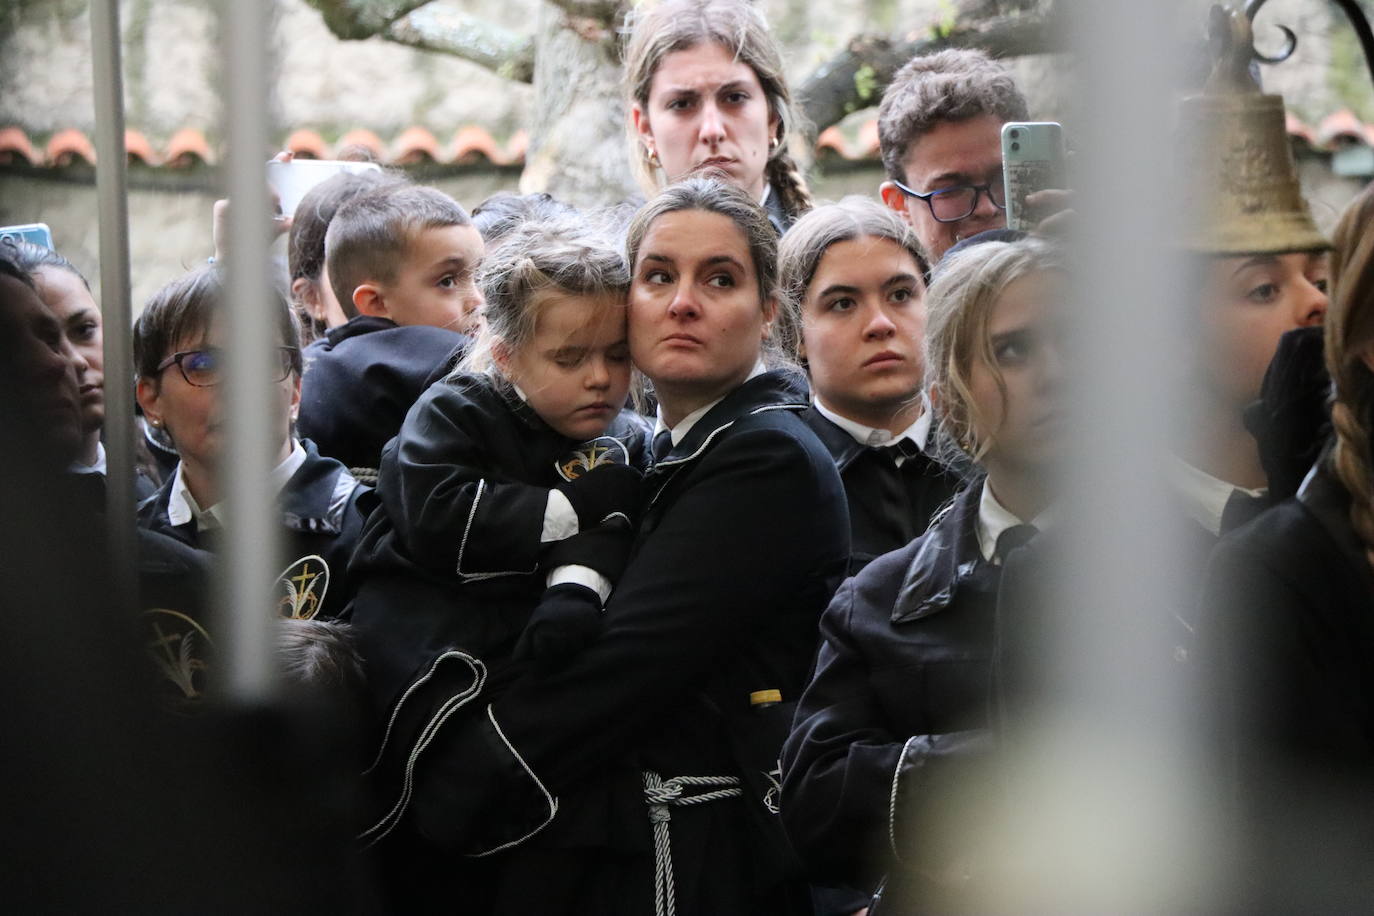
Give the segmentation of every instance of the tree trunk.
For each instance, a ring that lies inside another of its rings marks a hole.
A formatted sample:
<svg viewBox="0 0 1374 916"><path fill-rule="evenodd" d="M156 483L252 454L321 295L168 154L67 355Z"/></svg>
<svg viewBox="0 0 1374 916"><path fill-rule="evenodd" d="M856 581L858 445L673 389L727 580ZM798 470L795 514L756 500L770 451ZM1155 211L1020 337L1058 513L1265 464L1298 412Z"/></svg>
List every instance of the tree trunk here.
<svg viewBox="0 0 1374 916"><path fill-rule="evenodd" d="M582 19L570 25L566 14L547 3L541 5L537 26L534 78L535 104L525 167L519 186L523 193L544 191L574 206L589 207L614 204L638 192L629 165L620 61L615 36Z"/></svg>

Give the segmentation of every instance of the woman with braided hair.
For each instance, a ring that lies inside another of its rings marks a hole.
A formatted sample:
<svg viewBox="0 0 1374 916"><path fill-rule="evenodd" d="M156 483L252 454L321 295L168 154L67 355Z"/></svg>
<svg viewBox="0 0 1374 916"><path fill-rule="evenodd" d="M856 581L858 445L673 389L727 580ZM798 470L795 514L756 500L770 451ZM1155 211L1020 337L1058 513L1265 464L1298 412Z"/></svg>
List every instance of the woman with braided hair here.
<svg viewBox="0 0 1374 916"><path fill-rule="evenodd" d="M780 51L759 9L745 0L666 0L640 16L634 23L626 54L627 87L633 164L645 192L651 195L662 186L705 171L716 171L722 179L741 188L763 207L780 234L812 206L812 198L800 170L787 149L787 137L797 118L783 71Z"/></svg>
<svg viewBox="0 0 1374 916"><path fill-rule="evenodd" d="M1334 233L1331 266L1333 293L1325 323L1325 355L1332 382L1332 441L1296 495L1223 540L1213 555L1203 599L1199 659L1215 688L1207 706L1220 712L1228 779L1236 783L1247 886L1264 895L1269 909L1286 909L1271 895L1324 887L1332 893L1331 879L1342 881L1341 900L1369 899L1374 883L1363 864L1374 829L1374 564L1374 462L1371 458L1374 412L1374 189L1365 189L1343 216ZM1300 860L1307 871L1296 882L1293 867ZM1308 897L1302 906L1322 910Z"/></svg>

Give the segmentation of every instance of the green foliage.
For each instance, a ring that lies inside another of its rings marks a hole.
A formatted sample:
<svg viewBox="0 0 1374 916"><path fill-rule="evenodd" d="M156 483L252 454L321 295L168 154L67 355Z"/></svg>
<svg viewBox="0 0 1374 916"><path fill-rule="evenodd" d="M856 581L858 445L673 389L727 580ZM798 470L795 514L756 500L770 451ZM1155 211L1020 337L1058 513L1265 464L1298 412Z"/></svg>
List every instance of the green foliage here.
<svg viewBox="0 0 1374 916"><path fill-rule="evenodd" d="M878 85L877 73L871 65L864 64L855 71L853 79L855 93L853 98L845 102L843 109L846 114L851 114L856 111L872 106L876 100Z"/></svg>
<svg viewBox="0 0 1374 916"><path fill-rule="evenodd" d="M1337 106L1349 107L1364 123L1374 120L1374 88L1371 84L1370 73L1354 29L1344 28L1344 20L1338 20L1337 27L1331 31L1331 60L1327 73L1327 82Z"/></svg>
<svg viewBox="0 0 1374 916"><path fill-rule="evenodd" d="M855 92L859 100L868 103L873 97L877 88L877 73L871 65L865 64L856 70L854 77Z"/></svg>
<svg viewBox="0 0 1374 916"><path fill-rule="evenodd" d="M944 38L950 35L956 27L958 19L958 10L954 0L940 0L937 7L937 18L931 29L933 37Z"/></svg>

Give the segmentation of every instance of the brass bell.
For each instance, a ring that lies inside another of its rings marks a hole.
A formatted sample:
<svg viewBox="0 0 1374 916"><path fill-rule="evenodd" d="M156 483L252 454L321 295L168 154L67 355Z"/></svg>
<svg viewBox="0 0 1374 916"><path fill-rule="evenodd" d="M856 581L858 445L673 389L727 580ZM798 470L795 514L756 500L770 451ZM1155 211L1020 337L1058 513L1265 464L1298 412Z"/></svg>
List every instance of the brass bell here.
<svg viewBox="0 0 1374 916"><path fill-rule="evenodd" d="M1282 96L1262 93L1248 71L1254 52L1251 25L1248 17L1229 7L1213 6L1208 38L1214 53L1213 68L1202 93L1184 98L1179 108L1180 179L1197 190L1183 229L1183 247L1194 252L1231 256L1319 250L1331 247L1316 227L1301 190L1286 129Z"/></svg>

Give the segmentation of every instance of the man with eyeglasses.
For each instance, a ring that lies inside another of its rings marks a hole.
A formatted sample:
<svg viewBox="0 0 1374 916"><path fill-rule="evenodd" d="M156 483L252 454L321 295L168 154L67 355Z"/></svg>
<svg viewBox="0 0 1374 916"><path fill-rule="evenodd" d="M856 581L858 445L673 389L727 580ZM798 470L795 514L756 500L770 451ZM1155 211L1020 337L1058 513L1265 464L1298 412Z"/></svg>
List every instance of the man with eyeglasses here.
<svg viewBox="0 0 1374 916"><path fill-rule="evenodd" d="M881 153L887 177L880 187L881 199L911 225L933 266L958 241L986 230L1006 227L999 130L1006 121L1028 120L1028 105L1009 71L981 51L957 49L912 59L899 71L883 95L878 124Z"/></svg>

